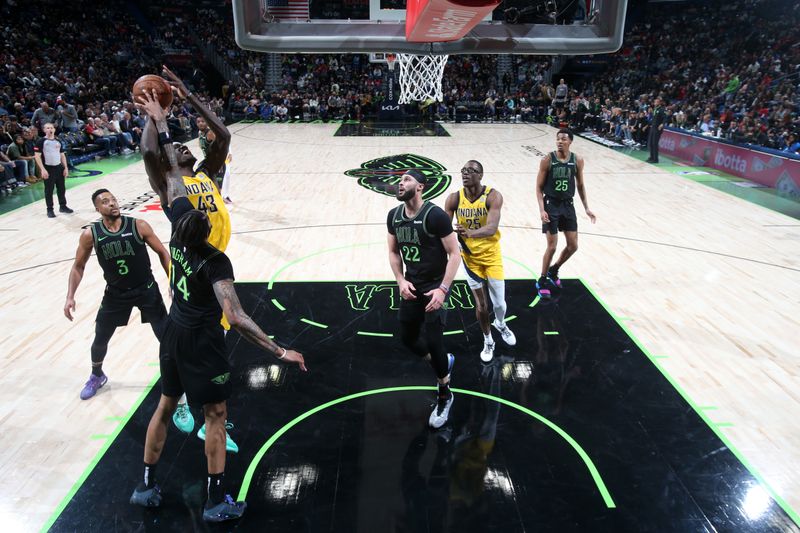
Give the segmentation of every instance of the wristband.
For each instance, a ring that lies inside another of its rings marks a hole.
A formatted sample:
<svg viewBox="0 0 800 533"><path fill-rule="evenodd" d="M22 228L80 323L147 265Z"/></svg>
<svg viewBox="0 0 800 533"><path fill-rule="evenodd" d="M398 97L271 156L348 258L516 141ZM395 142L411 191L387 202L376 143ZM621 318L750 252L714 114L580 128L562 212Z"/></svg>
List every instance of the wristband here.
<svg viewBox="0 0 800 533"><path fill-rule="evenodd" d="M284 348L281 349L283 349L283 353L282 355L278 357L278 359L282 359L286 356L287 352L288 351Z"/></svg>
<svg viewBox="0 0 800 533"><path fill-rule="evenodd" d="M158 135L158 142L160 146L162 146L167 145L172 143L172 139L171 138L167 132L159 132Z"/></svg>
<svg viewBox="0 0 800 533"><path fill-rule="evenodd" d="M438 288L444 292L444 293L446 297L449 292L449 287L448 287L444 285L440 285Z"/></svg>

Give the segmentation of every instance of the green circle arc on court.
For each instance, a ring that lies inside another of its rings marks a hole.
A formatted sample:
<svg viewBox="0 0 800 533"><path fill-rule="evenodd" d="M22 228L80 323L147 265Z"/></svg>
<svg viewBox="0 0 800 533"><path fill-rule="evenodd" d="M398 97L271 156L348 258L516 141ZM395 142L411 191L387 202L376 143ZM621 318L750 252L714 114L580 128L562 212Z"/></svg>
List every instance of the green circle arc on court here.
<svg viewBox="0 0 800 533"><path fill-rule="evenodd" d="M260 461L269 450L286 432L306 419L329 408L348 401L368 396L395 392L416 391L435 391L437 387L429 386L401 386L369 390L348 395L325 403L309 410L291 420L273 434L259 450L250 463L245 474L237 499L241 501L246 499L254 475ZM497 402L517 410L537 420L552 430L571 446L583 461L600 493L607 508L616 508L616 505L598 470L589 456L576 440L560 427L545 417L527 408L503 398L475 391L464 389L452 388L453 393L469 395Z"/></svg>

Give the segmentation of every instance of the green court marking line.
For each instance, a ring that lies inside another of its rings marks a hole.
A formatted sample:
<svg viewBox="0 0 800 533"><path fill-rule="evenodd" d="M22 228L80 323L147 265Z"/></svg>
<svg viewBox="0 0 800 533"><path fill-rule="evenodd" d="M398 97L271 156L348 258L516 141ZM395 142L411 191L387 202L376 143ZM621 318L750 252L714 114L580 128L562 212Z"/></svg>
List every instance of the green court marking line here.
<svg viewBox="0 0 800 533"><path fill-rule="evenodd" d="M133 415L137 411L144 399L154 386L160 377L160 373L156 373L127 413L122 417L122 423L120 423L112 434L107 437L105 443L95 456L90 463L59 504L40 531L43 533L49 530L99 462Z"/></svg>
<svg viewBox="0 0 800 533"><path fill-rule="evenodd" d="M664 355L653 355L655 356L650 356L654 359L666 359L670 356Z"/></svg>
<svg viewBox="0 0 800 533"><path fill-rule="evenodd" d="M528 307L532 308L533 307L537 305L540 301L541 297L537 295L534 299L529 305Z"/></svg>
<svg viewBox="0 0 800 533"><path fill-rule="evenodd" d="M716 406L698 406L698 409L703 410L716 410L719 408Z"/></svg>
<svg viewBox="0 0 800 533"><path fill-rule="evenodd" d="M521 267L525 270L529 272L534 280L538 279L539 275L527 265L513 258L504 255L503 258L511 262L516 264Z"/></svg>
<svg viewBox="0 0 800 533"><path fill-rule="evenodd" d="M385 244L382 242L377 241L363 244L353 244L324 249L302 257L287 263L277 271L275 273L269 281L266 289L271 290L279 275L292 266L315 256L331 252L354 248L374 246L380 244Z"/></svg>
<svg viewBox="0 0 800 533"><path fill-rule="evenodd" d="M559 332L557 331L545 331L544 334L545 335L551 336L552 335L559 335Z"/></svg>
<svg viewBox="0 0 800 533"><path fill-rule="evenodd" d="M125 419L125 417L121 416L109 416L111 417L106 417L105 420L110 421L120 421Z"/></svg>
<svg viewBox="0 0 800 533"><path fill-rule="evenodd" d="M90 436L90 440L98 440L107 439L111 437L112 437L112 435L106 434L95 434Z"/></svg>
<svg viewBox="0 0 800 533"><path fill-rule="evenodd" d="M367 243L346 245L320 250L294 260L285 264L278 270L273 275L268 282L267 286L267 290L271 290L279 277L283 272L293 266L310 258L327 253L344 250L362 247L367 247L384 244L381 240ZM510 257L504 256L504 258L519 265L529 272L534 276L536 275L534 271L526 265ZM327 328L327 326L302 318L301 321L321 328ZM455 330L444 332L444 335L453 335L465 332L462 330ZM282 311L286 310L276 299L272 299L272 303ZM391 337L394 335L389 333L376 334L372 336L380 336ZM506 322L513 320L517 318L515 314L506 318ZM245 283L259 283L259 281L248 281ZM531 306L538 302L538 295ZM366 332L362 333L358 332L357 334L370 335ZM322 282L322 280L313 280L316 282Z"/></svg>
<svg viewBox="0 0 800 533"><path fill-rule="evenodd" d="M718 423L714 423L717 428L730 427L734 427L734 423L726 422L722 422Z"/></svg>
<svg viewBox="0 0 800 533"><path fill-rule="evenodd" d="M324 329L327 329L328 327L327 325L316 322L310 320L305 318L301 318L300 321L313 326Z"/></svg>
<svg viewBox="0 0 800 533"><path fill-rule="evenodd" d="M626 321L631 320L630 317L623 317L619 316L621 317L615 317L619 320L622 321Z"/></svg>
<svg viewBox="0 0 800 533"><path fill-rule="evenodd" d="M410 391L435 391L437 387L429 386L402 386L369 390L352 394L333 400L309 410L290 421L272 435L256 454L247 469L237 499L238 501L245 500L258 464L273 444L289 430L304 420L326 409L345 402L367 396L393 392ZM578 442L560 427L543 416L531 410L505 399L480 392L456 388L452 388L453 393L469 395L497 402L522 412L542 423L555 432L575 450L583 461L590 473L605 503L608 508L617 508L612 497L592 460Z"/></svg>
<svg viewBox="0 0 800 533"><path fill-rule="evenodd" d="M146 364L146 366L153 367L161 366L159 362L150 362Z"/></svg>
<svg viewBox="0 0 800 533"><path fill-rule="evenodd" d="M357 335L369 336L376 337L393 337L393 333L366 332L368 331L357 331Z"/></svg>
<svg viewBox="0 0 800 533"><path fill-rule="evenodd" d="M800 516L765 480L738 449L734 447L728 438L708 416L695 403L685 391L669 373L658 362L641 342L623 322L615 315L611 309L599 296L586 281L581 278L577 278L617 323L643 353L650 358L656 367L673 387L694 410L715 434L745 467L795 523L800 527Z"/></svg>

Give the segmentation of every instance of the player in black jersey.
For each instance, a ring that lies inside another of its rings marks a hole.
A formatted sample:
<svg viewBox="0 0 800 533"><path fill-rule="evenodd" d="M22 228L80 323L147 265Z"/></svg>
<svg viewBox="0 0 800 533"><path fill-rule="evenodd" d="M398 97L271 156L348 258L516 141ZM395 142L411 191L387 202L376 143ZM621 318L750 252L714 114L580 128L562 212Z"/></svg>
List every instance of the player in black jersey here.
<svg viewBox="0 0 800 533"><path fill-rule="evenodd" d="M173 299L162 337L160 360L162 395L148 426L144 455L144 478L131 496L131 503L147 507L157 507L161 501L160 489L155 483L155 469L166 440L167 429L180 397L185 392L190 405L203 406L206 427L205 449L208 471L208 498L203 515L204 520L214 522L240 518L244 512L247 503L235 501L224 492L223 478L226 456L226 402L231 393L231 367L226 354L223 328L220 322L223 311L232 326L245 338L284 361L298 364L302 370L307 370L301 353L280 347L267 336L242 309L233 285L234 277L231 262L223 252L207 243L211 228L207 214L193 208L187 197L179 174L168 173L169 179L179 183L168 183L170 211L173 233L169 246L171 258L170 281Z"/></svg>
<svg viewBox="0 0 800 533"><path fill-rule="evenodd" d="M557 150L543 157L540 163L537 179L536 190L542 224L542 231L547 236L547 246L543 258L541 276L536 283L538 293L541 298L550 298L552 284L560 288L559 268L577 251L578 244L577 221L573 200L576 188L587 214L593 224L597 219L589 208L585 190L583 177L584 159L569 151L574 136L569 129L561 129L557 131L556 142ZM559 230L564 233L567 244L556 262L551 267L551 262L556 250Z"/></svg>
<svg viewBox="0 0 800 533"><path fill-rule="evenodd" d="M402 177L398 185L397 199L403 203L389 212L387 217L389 261L399 287L401 298L399 313L402 342L413 352L429 361L435 372L438 382L437 403L429 418L430 427L439 428L446 423L453 400L453 395L449 388L450 376L455 356L446 352L443 343L444 311L442 307L459 266L460 254L457 238L453 230L450 219L442 209L422 199L425 179L421 172L409 169ZM419 337L423 323L426 331L424 340Z"/></svg>
<svg viewBox="0 0 800 533"><path fill-rule="evenodd" d="M93 250L95 251L107 284L100 308L97 313L94 340L91 347L92 373L79 396L84 401L94 396L100 388L106 384L107 378L102 369L108 343L117 327L127 325L133 306L140 308L142 322L150 323L156 336L160 339L162 324L167 314L158 286L153 277L149 256L145 244L158 255L164 271L168 274L170 261L169 254L146 221L121 215L116 198L106 188L93 192L92 199L96 209L101 215L101 219L85 227L81 234L75 260L70 271L67 297L64 307L64 314L71 322L76 307L75 294L83 276L86 264Z"/></svg>

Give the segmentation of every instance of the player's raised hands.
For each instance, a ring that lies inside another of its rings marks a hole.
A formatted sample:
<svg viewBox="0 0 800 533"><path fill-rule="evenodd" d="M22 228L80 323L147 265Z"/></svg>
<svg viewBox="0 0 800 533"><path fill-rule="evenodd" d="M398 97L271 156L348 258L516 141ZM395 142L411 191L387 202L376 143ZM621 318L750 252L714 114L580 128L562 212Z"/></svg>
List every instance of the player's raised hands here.
<svg viewBox="0 0 800 533"><path fill-rule="evenodd" d="M162 108L159 102L158 95L154 89L149 93L144 91L143 96L136 96L136 105L141 109L152 119L156 121L165 120L166 118L166 110Z"/></svg>
<svg viewBox="0 0 800 533"><path fill-rule="evenodd" d="M181 98L186 98L189 93L188 89L180 78L169 69L166 65L162 65L162 74L163 76L177 92Z"/></svg>

